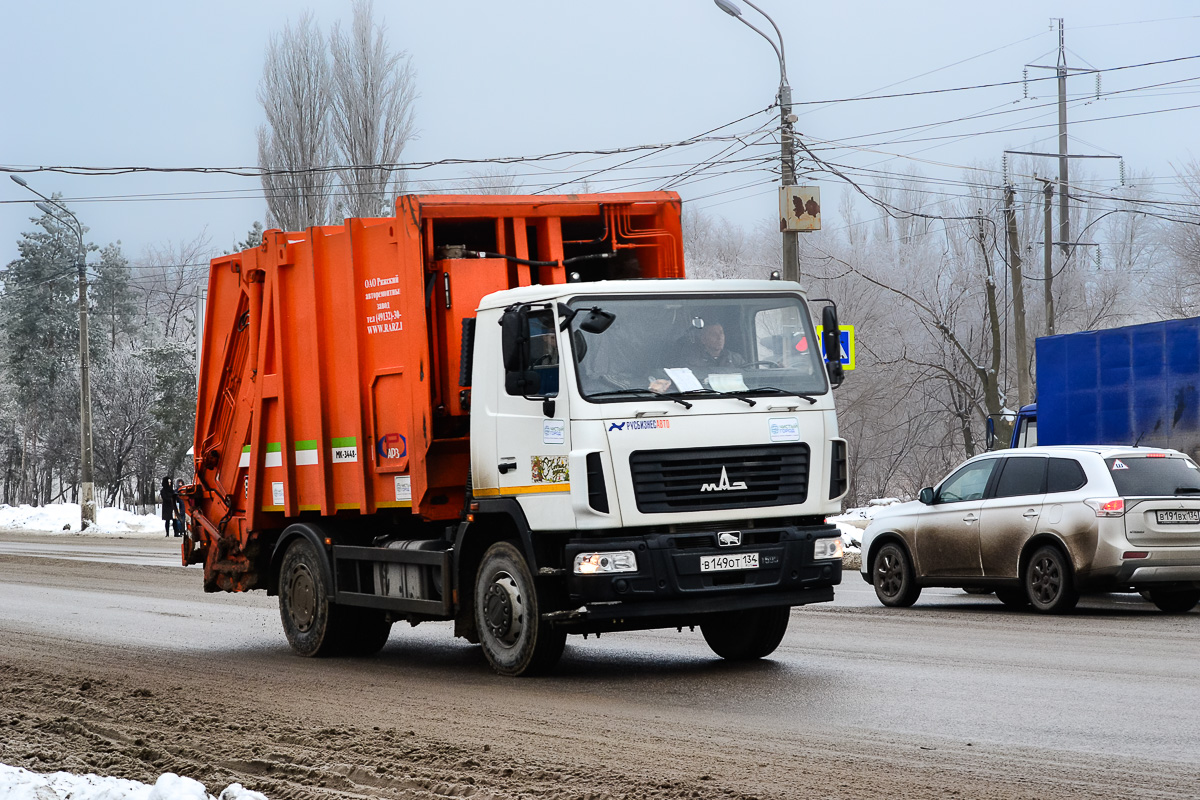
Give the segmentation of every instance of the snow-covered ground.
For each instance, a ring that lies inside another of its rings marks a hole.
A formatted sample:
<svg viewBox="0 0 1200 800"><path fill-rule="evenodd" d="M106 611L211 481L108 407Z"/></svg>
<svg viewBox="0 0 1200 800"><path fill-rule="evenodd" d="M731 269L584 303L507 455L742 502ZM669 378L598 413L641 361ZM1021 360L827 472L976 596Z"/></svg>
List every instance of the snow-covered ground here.
<svg viewBox="0 0 1200 800"><path fill-rule="evenodd" d="M91 775L78 775L62 772L44 774L31 772L22 768L0 764L0 798L7 800L214 800L199 781L171 773L165 773L152 785L124 779ZM215 800L268 800L262 793L245 789L235 782L221 791Z"/></svg>
<svg viewBox="0 0 1200 800"><path fill-rule="evenodd" d="M14 530L45 533L81 534L81 513L79 504L64 503L40 507L0 505L0 530ZM137 536L165 536L164 523L158 515L138 515L116 508L98 508L97 513L97 523L87 529L86 534L109 535L122 537Z"/></svg>

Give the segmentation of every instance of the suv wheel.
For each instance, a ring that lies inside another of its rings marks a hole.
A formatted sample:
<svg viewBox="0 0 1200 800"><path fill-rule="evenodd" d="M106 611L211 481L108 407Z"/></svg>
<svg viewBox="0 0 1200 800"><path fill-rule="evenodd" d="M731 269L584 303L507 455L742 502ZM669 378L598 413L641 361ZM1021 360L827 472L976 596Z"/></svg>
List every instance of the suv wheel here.
<svg viewBox="0 0 1200 800"><path fill-rule="evenodd" d="M907 607L913 605L920 595L921 587L917 585L914 570L906 551L899 545L893 542L885 544L878 550L872 563L872 581L878 598L883 605L891 607Z"/></svg>
<svg viewBox="0 0 1200 800"><path fill-rule="evenodd" d="M1157 608L1166 613L1186 613L1200 603L1200 590L1149 590L1149 599Z"/></svg>
<svg viewBox="0 0 1200 800"><path fill-rule="evenodd" d="M1029 601L1035 610L1042 613L1057 614L1069 612L1078 603L1079 595L1072 585L1072 576L1070 567L1062 551L1057 546L1047 545L1039 548L1033 555L1025 569L1024 584Z"/></svg>

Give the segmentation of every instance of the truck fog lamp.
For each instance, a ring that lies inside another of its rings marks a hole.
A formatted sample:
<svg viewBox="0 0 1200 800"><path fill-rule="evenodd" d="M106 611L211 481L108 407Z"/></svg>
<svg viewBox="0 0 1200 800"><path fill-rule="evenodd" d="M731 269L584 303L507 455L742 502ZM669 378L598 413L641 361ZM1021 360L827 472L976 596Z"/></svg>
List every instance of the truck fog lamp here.
<svg viewBox="0 0 1200 800"><path fill-rule="evenodd" d="M1120 517L1124 515L1125 511L1125 507L1123 498L1116 498L1112 499L1102 498L1085 499L1085 504L1094 509L1097 517Z"/></svg>
<svg viewBox="0 0 1200 800"><path fill-rule="evenodd" d="M573 573L578 574L603 574L637 572L637 564L636 557L633 551L613 551L605 552L580 553L574 558Z"/></svg>
<svg viewBox="0 0 1200 800"><path fill-rule="evenodd" d="M819 538L814 541L814 560L820 560L839 559L843 558L843 543L840 537L836 538Z"/></svg>

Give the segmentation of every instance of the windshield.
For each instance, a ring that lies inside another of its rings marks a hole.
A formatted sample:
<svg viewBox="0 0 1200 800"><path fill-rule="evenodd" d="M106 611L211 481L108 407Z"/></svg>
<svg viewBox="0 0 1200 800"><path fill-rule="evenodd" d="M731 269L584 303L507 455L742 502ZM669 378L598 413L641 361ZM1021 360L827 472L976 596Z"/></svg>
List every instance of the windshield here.
<svg viewBox="0 0 1200 800"><path fill-rule="evenodd" d="M1170 457L1123 456L1119 458L1105 459L1117 491L1121 497L1164 496L1200 494L1200 470L1190 458Z"/></svg>
<svg viewBox="0 0 1200 800"><path fill-rule="evenodd" d="M578 311L571 323L573 354L583 395L621 400L637 394L690 394L689 400L730 393L753 395L810 395L826 393L828 384L809 316L800 297L784 294L755 296L647 297L604 297L576 298L569 306ZM578 328L594 306L614 316L612 324L603 333L589 333Z"/></svg>

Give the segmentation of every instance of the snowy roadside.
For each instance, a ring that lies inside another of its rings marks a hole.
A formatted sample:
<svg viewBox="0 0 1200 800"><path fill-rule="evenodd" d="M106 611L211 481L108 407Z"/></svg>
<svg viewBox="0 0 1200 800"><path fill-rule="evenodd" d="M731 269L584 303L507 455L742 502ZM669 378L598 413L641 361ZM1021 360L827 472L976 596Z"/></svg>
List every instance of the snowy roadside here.
<svg viewBox="0 0 1200 800"><path fill-rule="evenodd" d="M843 569L858 569L861 563L861 542L863 532L878 510L903 502L897 498L880 498L869 501L866 507L848 509L839 515L828 517L826 522L836 525L841 531L845 554L843 561Z"/></svg>
<svg viewBox="0 0 1200 800"><path fill-rule="evenodd" d="M97 523L82 532L80 506L71 502L40 507L0 505L0 532L15 531L30 533L117 537L164 537L164 522L156 515L138 515L116 508L98 508L97 513Z"/></svg>
<svg viewBox="0 0 1200 800"><path fill-rule="evenodd" d="M44 774L31 772L22 768L0 764L0 796L8 800L214 800L214 795L209 794L203 785L196 780L166 772L152 785L126 779L60 772ZM222 790L215 800L267 800L264 794L243 788L240 784L234 783Z"/></svg>

